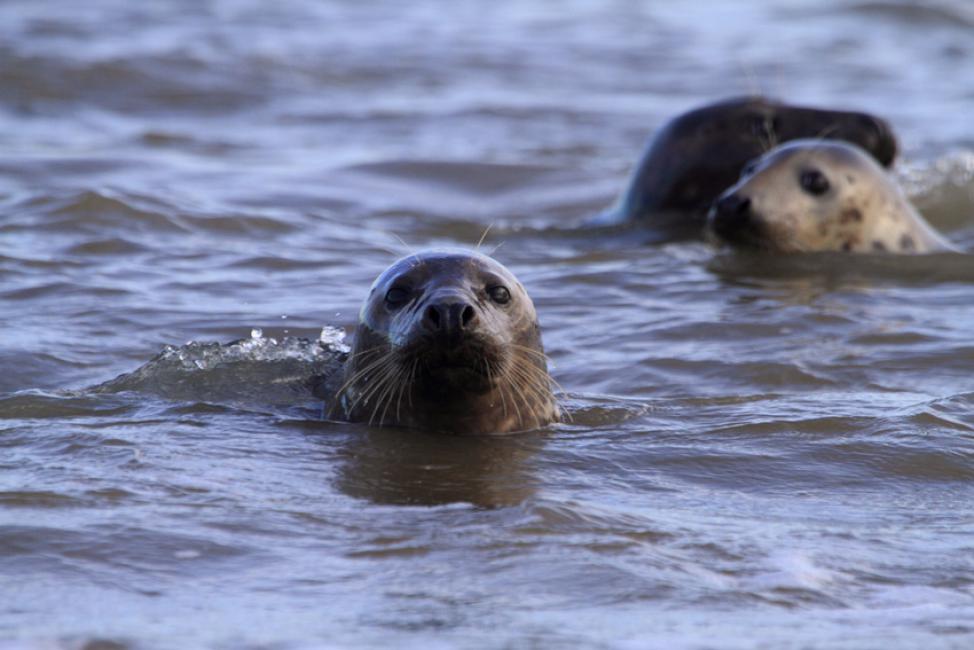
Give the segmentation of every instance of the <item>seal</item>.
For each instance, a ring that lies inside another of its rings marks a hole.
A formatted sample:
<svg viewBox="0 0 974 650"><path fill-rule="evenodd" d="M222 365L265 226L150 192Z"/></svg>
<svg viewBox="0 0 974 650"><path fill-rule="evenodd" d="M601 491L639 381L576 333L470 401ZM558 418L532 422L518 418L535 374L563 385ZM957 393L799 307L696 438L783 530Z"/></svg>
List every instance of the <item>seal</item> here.
<svg viewBox="0 0 974 650"><path fill-rule="evenodd" d="M851 252L923 253L956 249L923 219L884 170L860 148L842 142L819 140L797 140L776 148L746 166L741 179L718 198L708 216L709 229L724 241L784 252L842 251Z"/></svg>
<svg viewBox="0 0 974 650"><path fill-rule="evenodd" d="M397 260L376 279L362 308L344 371L343 384L336 393L335 408L349 421L455 433L502 433L539 428L560 418L542 344L539 321L531 299L516 277L497 261L480 253L458 250L428 250Z"/></svg>
<svg viewBox="0 0 974 650"><path fill-rule="evenodd" d="M611 209L596 220L602 223L632 221L643 222L679 235L699 236L703 232L707 211L715 198L737 180L745 164L780 143L802 138L825 138L850 142L866 149L882 166L889 167L896 157L897 144L891 128L883 119L864 113L793 106L762 97L732 99L695 109L676 117L659 129L649 143L630 177L627 188Z"/></svg>

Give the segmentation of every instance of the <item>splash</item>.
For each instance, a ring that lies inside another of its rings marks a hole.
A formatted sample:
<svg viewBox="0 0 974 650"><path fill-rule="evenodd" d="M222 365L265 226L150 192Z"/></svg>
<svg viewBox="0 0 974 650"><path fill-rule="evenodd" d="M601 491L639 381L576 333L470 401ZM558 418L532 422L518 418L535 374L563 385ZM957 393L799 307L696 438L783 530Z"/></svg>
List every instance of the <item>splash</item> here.
<svg viewBox="0 0 974 650"><path fill-rule="evenodd" d="M181 346L167 346L154 358L133 372L122 375L95 388L95 392L138 392L176 400L188 400L211 403L265 405L292 404L300 400L312 399L312 390L316 382L336 376L340 372L350 348L344 343L345 333L341 329L325 326L317 340L295 337L274 338L264 336L261 328L252 329L250 337L227 343L193 341Z"/></svg>

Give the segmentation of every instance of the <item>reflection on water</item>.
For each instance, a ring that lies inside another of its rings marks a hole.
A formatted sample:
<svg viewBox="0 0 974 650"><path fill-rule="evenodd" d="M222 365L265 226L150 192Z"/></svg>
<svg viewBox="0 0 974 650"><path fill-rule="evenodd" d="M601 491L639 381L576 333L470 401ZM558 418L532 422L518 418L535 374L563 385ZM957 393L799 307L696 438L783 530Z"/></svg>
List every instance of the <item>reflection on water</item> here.
<svg viewBox="0 0 974 650"><path fill-rule="evenodd" d="M442 505L454 503L465 503L488 508L518 505L534 495L536 482L530 470L530 460L533 455L543 452L543 435L465 437L435 435L413 432L407 435L395 430L369 430L350 438L348 444L335 452L339 463L336 488L349 496L379 504L416 505Z"/></svg>
<svg viewBox="0 0 974 650"><path fill-rule="evenodd" d="M760 91L797 103L878 112L896 128L905 155L894 172L924 215L964 250L974 250L974 185L971 162L972 15L962 0L925 3L783 0L764 4L611 2L409 3L97 2L75 5L11 0L0 9L0 648L586 647L963 648L974 644L974 535L973 268L968 255L787 257L719 251L699 240L669 241L647 228L585 225L614 202L652 130L674 114L711 100ZM306 380L341 367L340 339L318 344L323 325L350 331L374 276L412 247L474 245L490 225L484 246L515 272L534 299L569 421L537 432L499 437L447 437L324 421Z"/></svg>

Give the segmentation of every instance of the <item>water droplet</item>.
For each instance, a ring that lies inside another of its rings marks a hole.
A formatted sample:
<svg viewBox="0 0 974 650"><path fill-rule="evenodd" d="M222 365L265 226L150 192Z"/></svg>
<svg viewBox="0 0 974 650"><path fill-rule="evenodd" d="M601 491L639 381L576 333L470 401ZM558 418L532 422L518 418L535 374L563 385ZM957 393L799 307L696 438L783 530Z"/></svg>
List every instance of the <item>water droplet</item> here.
<svg viewBox="0 0 974 650"><path fill-rule="evenodd" d="M348 352L348 346L344 344L345 334L344 330L330 326L324 326L321 331L319 338L319 343L323 346L335 350Z"/></svg>
<svg viewBox="0 0 974 650"><path fill-rule="evenodd" d="M254 339L258 339L262 338L263 334L262 329L260 328L253 328L251 331L251 338Z"/></svg>

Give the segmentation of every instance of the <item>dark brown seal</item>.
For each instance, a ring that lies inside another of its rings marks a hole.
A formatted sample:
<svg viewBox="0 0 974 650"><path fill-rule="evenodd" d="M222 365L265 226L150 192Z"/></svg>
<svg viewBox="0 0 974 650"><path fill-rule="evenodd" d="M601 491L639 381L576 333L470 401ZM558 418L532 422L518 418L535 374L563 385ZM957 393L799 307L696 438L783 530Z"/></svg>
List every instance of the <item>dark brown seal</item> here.
<svg viewBox="0 0 974 650"><path fill-rule="evenodd" d="M344 374L344 385L339 389L333 411L351 421L456 433L499 433L533 429L555 421L559 416L543 349L540 328L533 303L519 281L502 264L480 253L450 250L421 251L397 261L377 278L362 308Z"/></svg>
<svg viewBox="0 0 974 650"><path fill-rule="evenodd" d="M895 158L897 150L896 140L888 124L881 119L865 113L830 110L793 106L758 97L732 99L693 110L676 117L656 132L632 174L627 189L617 203L601 220L611 222L637 220L662 228L674 229L674 234L700 235L705 221L706 213L714 199L737 180L746 163L781 143L802 138L821 138L851 142L863 148L885 167L889 167Z"/></svg>

